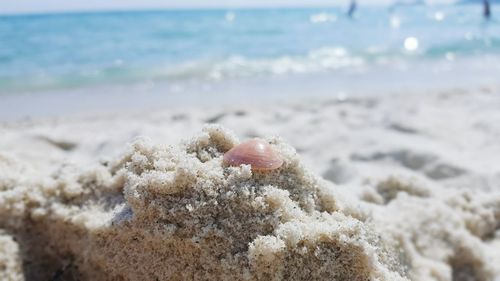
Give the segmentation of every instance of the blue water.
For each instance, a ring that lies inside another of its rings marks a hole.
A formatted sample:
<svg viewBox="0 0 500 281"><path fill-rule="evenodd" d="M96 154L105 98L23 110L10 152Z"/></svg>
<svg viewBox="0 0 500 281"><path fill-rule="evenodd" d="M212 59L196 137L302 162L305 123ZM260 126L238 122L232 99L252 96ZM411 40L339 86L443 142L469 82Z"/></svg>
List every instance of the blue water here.
<svg viewBox="0 0 500 281"><path fill-rule="evenodd" d="M155 82L168 83L183 81L221 81L234 79L303 73L351 71L376 65L395 65L403 63L449 61L482 57L500 57L500 24L494 19L487 23L481 16L481 7L470 5L458 6L419 6L399 7L391 11L386 7L361 7L353 20L345 16L345 8L333 8L228 10L198 10L86 13L0 16L0 93L30 92L120 84L120 85ZM495 6L492 14L500 16L500 8Z"/></svg>

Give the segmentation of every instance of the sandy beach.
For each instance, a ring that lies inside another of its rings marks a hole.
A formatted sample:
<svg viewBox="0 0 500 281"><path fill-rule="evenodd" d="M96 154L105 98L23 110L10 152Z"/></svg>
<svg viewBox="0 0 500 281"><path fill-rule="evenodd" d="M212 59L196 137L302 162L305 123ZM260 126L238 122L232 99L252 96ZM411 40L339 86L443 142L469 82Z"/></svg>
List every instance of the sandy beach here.
<svg viewBox="0 0 500 281"><path fill-rule="evenodd" d="M500 38L500 1L439 0L255 1L145 0L93 1L29 0L0 2L0 281L368 281L500 281Z"/></svg>
<svg viewBox="0 0 500 281"><path fill-rule="evenodd" d="M276 103L271 102L252 105L197 106L68 117L51 117L2 122L0 129L0 280L444 280L496 280L500 278L500 156L500 97L498 88L488 87L475 90L445 90L422 93L399 93L371 96L323 98ZM242 140L264 138L284 159L283 167L271 172L253 172L250 166L229 167L222 162L223 154Z"/></svg>

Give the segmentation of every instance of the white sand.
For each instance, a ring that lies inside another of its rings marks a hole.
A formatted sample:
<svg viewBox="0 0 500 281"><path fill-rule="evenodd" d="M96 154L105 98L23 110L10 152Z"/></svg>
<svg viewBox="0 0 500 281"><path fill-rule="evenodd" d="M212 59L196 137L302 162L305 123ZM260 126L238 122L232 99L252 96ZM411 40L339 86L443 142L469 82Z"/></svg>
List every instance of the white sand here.
<svg viewBox="0 0 500 281"><path fill-rule="evenodd" d="M85 280L188 280L192 279L273 280L493 280L500 277L500 112L500 94L486 89L478 92L454 91L416 95L397 95L374 98L336 99L280 105L262 105L257 107L193 108L52 120L9 122L0 127L0 239L0 280L71 280L79 278ZM204 123L219 123L240 138L267 137L285 157L285 167L268 175L250 174L247 168L225 169L220 161L222 154L239 140L224 131L201 132ZM186 145L177 145L181 140L198 135Z"/></svg>

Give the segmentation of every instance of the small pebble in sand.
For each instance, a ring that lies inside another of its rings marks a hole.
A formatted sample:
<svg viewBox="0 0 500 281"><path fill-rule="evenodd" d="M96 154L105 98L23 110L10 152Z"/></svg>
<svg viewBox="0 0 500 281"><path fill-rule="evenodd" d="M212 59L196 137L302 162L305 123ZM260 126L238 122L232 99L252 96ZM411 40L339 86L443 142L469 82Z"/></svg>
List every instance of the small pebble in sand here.
<svg viewBox="0 0 500 281"><path fill-rule="evenodd" d="M226 165L233 166L239 166L243 164L251 165L252 170L257 171L267 171L274 170L282 166L283 162L282 158L278 155L268 143L263 140L258 139L254 139L242 143L234 147L225 154L223 160Z"/></svg>

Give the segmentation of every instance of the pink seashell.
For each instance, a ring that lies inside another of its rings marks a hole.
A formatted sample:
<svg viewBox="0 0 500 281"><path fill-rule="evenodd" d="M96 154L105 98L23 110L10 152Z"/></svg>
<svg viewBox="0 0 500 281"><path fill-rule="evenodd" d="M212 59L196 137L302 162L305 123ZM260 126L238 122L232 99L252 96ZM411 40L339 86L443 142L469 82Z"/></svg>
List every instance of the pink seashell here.
<svg viewBox="0 0 500 281"><path fill-rule="evenodd" d="M278 155L268 143L259 139L254 139L239 144L224 154L223 160L226 165L233 166L239 166L243 164L251 165L252 170L257 171L267 171L276 169L282 166L283 162L282 158Z"/></svg>

